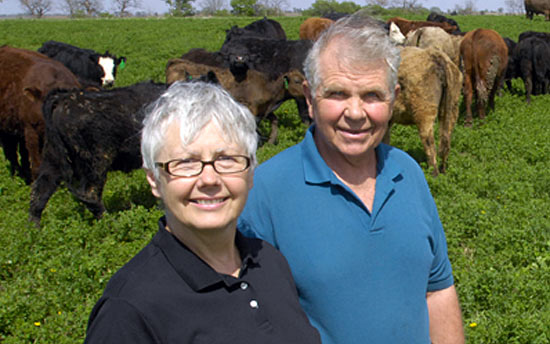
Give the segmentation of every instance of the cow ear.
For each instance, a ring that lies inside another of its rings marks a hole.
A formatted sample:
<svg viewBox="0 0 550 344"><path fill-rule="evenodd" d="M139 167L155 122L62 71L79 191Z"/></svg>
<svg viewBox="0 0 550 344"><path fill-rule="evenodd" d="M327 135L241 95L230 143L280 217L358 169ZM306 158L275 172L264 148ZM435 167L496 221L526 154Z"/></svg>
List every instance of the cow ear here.
<svg viewBox="0 0 550 344"><path fill-rule="evenodd" d="M33 102L40 101L41 101L42 97L42 93L41 90L35 87L27 87L23 89L23 94Z"/></svg>
<svg viewBox="0 0 550 344"><path fill-rule="evenodd" d="M124 57L120 57L122 58L117 59L117 65L118 65L120 70L122 70L125 68L126 64L125 61L126 63L126 58Z"/></svg>

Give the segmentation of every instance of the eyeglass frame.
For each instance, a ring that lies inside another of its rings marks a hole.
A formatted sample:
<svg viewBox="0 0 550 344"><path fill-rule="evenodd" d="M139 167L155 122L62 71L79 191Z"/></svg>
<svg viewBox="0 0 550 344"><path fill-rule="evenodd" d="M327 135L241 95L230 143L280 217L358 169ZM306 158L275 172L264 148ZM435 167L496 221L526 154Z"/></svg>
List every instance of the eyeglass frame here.
<svg viewBox="0 0 550 344"><path fill-rule="evenodd" d="M174 159L164 162L154 162L155 166L160 168L170 175L170 176L183 178L194 177L199 176L203 172L205 165L211 165L214 171L220 175L234 174L246 171L251 165L251 158L245 155L221 155L212 160L207 161L199 160L196 161L201 163L201 167L198 173L190 175L176 175L169 171L169 164L175 161L181 161L187 159ZM216 169L215 162L221 157L227 157L232 158L237 157L244 158L246 162L246 166L242 170L229 172L221 172Z"/></svg>

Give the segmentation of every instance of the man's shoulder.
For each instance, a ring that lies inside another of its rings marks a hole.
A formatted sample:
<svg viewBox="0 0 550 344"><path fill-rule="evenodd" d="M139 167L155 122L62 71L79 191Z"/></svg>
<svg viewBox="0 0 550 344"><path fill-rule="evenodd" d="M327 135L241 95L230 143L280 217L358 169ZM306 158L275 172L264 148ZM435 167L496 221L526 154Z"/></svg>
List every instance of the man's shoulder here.
<svg viewBox="0 0 550 344"><path fill-rule="evenodd" d="M301 152L300 143L287 148L259 165L255 171L255 181L260 180L270 180L274 178L279 179L282 175L289 174L294 175L297 167L301 165Z"/></svg>
<svg viewBox="0 0 550 344"><path fill-rule="evenodd" d="M404 173L410 174L412 172L416 174L419 173L423 174L420 166L417 161L406 152L396 147L381 143L378 147L378 156L382 158L383 162L389 164L394 165L401 169L403 174Z"/></svg>

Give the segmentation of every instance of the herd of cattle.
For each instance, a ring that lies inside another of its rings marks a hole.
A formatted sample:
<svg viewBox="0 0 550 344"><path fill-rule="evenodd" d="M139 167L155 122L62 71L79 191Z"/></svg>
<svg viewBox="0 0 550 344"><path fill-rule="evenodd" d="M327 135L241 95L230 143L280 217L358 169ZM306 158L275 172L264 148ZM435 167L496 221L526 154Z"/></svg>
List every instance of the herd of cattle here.
<svg viewBox="0 0 550 344"><path fill-rule="evenodd" d="M141 167L139 137L146 106L155 99L174 81L204 80L218 83L230 92L236 100L246 105L257 118L270 118L273 129L269 141L274 143L277 133L277 120L273 112L286 100L294 99L303 122L309 124L305 99L302 89L304 60L314 41L336 18L309 18L301 24L299 40L289 40L279 22L265 18L241 28L234 26L226 31L226 38L219 51L212 52L201 48L191 49L180 57L166 61L166 83L143 82L126 87L105 89L114 84L117 70L123 68L126 58L72 46L61 42L47 41L37 52L8 46L0 46L0 141L12 173L21 177L32 186L30 201L30 220L38 224L49 199L60 185L64 185L99 219L105 210L101 198L108 171L115 170L129 171ZM451 141L451 134L458 118L460 96L463 92L466 110L465 125L472 125L472 101L475 96L478 116L485 117L486 106L493 107L495 94L505 81L509 89L511 78L523 78L528 103L532 94L547 93L550 79L550 33L523 32L517 42L502 37L493 30L480 28L469 32L462 32L455 20L433 13L424 21L411 21L397 17L379 23L395 43L401 45L402 62L397 75L402 89L397 99L391 123L416 125L430 165L435 175L445 172ZM437 120L439 127L438 154L435 150L434 125ZM389 129L384 141L389 142Z"/></svg>

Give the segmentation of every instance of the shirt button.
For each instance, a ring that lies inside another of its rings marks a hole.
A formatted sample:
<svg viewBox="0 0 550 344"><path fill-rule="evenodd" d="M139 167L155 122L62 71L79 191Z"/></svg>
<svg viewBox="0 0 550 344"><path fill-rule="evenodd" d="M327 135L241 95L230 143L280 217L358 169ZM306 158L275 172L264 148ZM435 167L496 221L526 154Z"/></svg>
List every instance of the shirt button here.
<svg viewBox="0 0 550 344"><path fill-rule="evenodd" d="M258 308L258 302L255 300L251 300L249 304L251 308L256 309Z"/></svg>
<svg viewBox="0 0 550 344"><path fill-rule="evenodd" d="M248 288L248 284L245 282L241 282L240 287L242 290L246 290Z"/></svg>

